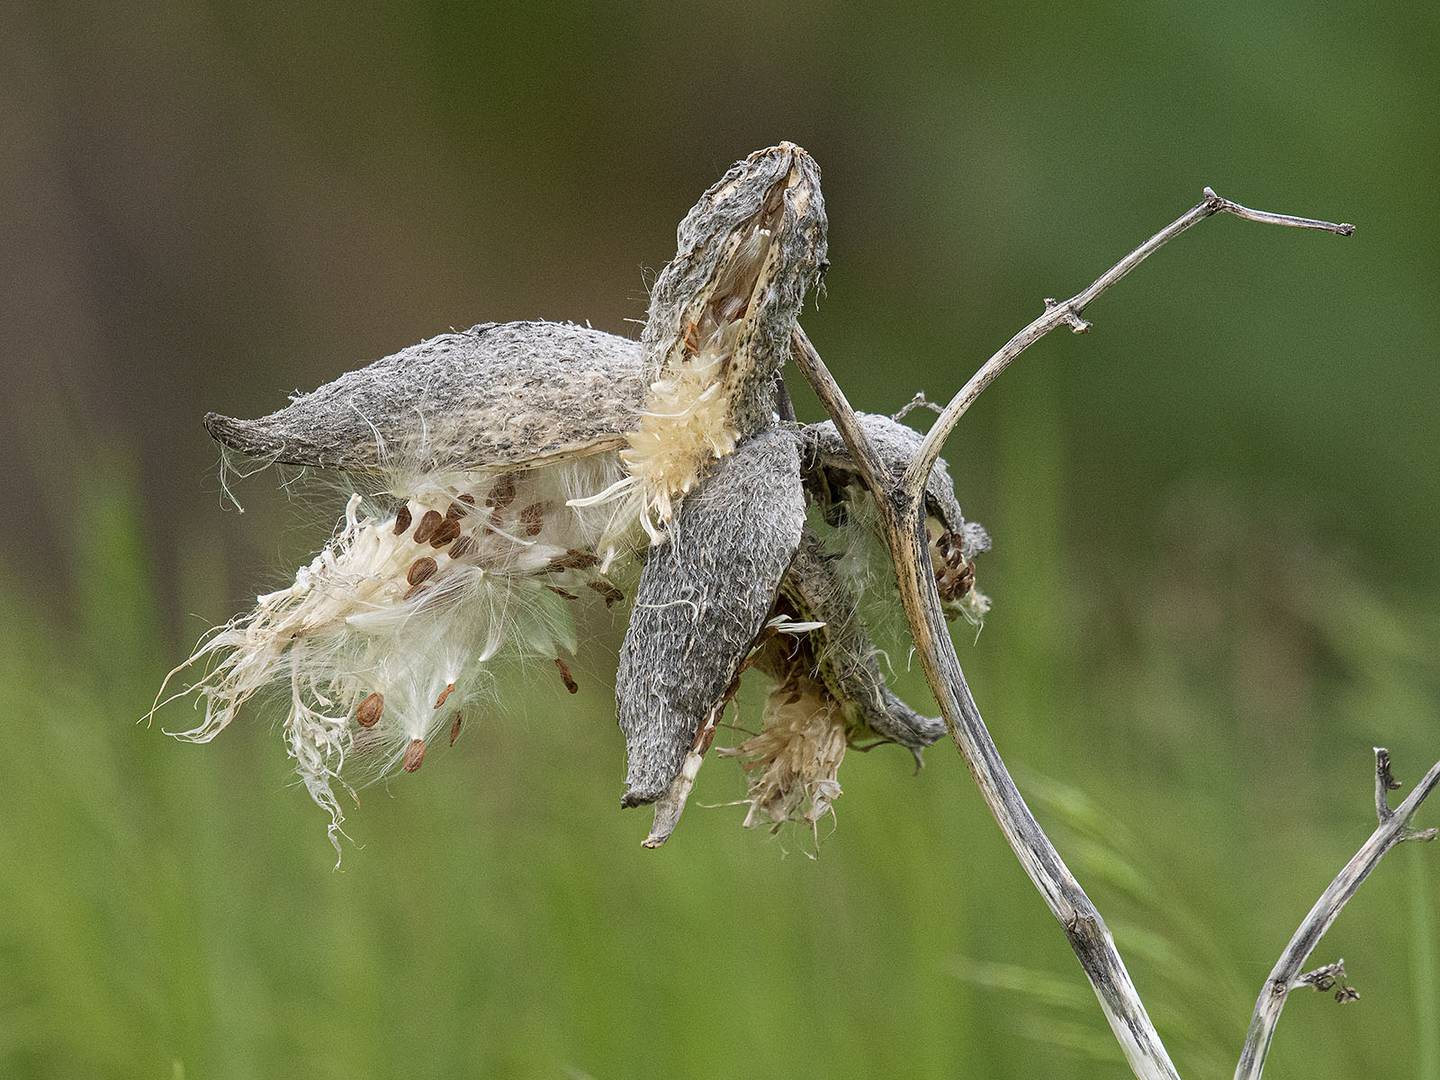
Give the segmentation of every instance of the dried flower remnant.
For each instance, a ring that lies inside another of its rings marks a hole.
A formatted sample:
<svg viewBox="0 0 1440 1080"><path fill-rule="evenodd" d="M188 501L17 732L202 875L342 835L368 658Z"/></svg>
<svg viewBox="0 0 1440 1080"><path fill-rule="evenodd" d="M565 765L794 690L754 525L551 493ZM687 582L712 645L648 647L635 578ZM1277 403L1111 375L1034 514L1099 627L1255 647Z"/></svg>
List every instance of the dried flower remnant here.
<svg viewBox="0 0 1440 1080"><path fill-rule="evenodd" d="M816 681L801 677L774 687L765 705L763 730L725 753L739 758L750 780L746 799L749 809L743 822L747 828L763 823L776 830L786 822L802 822L813 827L831 810L833 802L842 793L837 774L848 744L846 726L839 705Z"/></svg>

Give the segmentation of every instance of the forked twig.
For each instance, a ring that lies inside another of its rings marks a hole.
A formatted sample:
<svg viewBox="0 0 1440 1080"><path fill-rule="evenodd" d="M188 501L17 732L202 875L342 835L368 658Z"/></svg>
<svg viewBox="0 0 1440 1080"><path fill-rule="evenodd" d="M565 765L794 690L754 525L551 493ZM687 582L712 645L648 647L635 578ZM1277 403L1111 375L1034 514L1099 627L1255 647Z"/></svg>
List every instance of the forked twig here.
<svg viewBox="0 0 1440 1080"><path fill-rule="evenodd" d="M919 495L947 438L976 398L1028 347L1062 324L1070 327L1074 333L1086 333L1092 325L1082 317L1085 309L1162 246L1204 219L1223 212L1254 222L1330 232L1348 237L1356 230L1354 224L1330 222L1253 210L1218 196L1211 188L1205 187L1202 201L1136 248L1079 293L1062 303L1046 298L1044 313L1016 334L980 367L965 386L955 395L927 434L905 477L905 490Z"/></svg>
<svg viewBox="0 0 1440 1080"><path fill-rule="evenodd" d="M1350 235L1353 226L1254 211L1224 199L1206 187L1203 200L1123 258L1080 293L1063 302L1046 301L1046 311L998 350L951 400L925 438L902 478L887 473L840 387L802 330L796 329L793 343L797 362L844 438L865 484L876 499L907 618L927 678L950 733L1015 855L1065 932L1135 1076L1141 1080L1178 1080L1178 1076L1100 915L1026 805L988 731L969 688L949 634L926 548L922 493L942 445L970 404L1028 347L1062 324L1079 333L1090 329L1082 314L1087 306L1172 238L1213 214L1228 213L1248 220Z"/></svg>
<svg viewBox="0 0 1440 1080"><path fill-rule="evenodd" d="M1440 761L1435 764L1400 806L1391 811L1387 794L1400 786L1391 775L1389 752L1383 748L1375 748L1375 786L1378 827L1324 891L1295 932L1268 977L1256 1003L1235 1074L1236 1080L1259 1080L1282 1011L1291 990L1309 986L1326 992L1338 986L1337 1001L1352 1001L1359 995L1344 979L1344 960L1303 975L1300 971L1316 945L1385 854L1406 840L1433 840L1437 829L1415 830L1409 824L1417 809L1440 782Z"/></svg>

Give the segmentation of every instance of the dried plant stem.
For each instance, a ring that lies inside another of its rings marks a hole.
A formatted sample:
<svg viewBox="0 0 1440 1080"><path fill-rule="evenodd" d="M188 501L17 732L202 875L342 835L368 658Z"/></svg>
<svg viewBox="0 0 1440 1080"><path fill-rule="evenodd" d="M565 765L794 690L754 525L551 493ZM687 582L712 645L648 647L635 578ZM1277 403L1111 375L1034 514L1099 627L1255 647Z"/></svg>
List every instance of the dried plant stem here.
<svg viewBox="0 0 1440 1080"><path fill-rule="evenodd" d="M1203 219L1222 212L1256 221L1349 234L1353 227L1250 210L1221 198L1207 188L1201 202L1142 244L1080 293L1061 304L1047 299L1045 312L995 353L945 408L902 477L887 473L842 391L803 331L797 328L793 341L797 363L836 424L878 506L901 597L922 666L951 735L1016 857L1064 930L1137 1080L1178 1080L1178 1074L1151 1021L1100 914L1059 855L1020 794L985 725L966 680L948 630L928 556L922 494L930 472L949 433L980 393L1028 347L1062 324L1082 333L1090 327L1081 316L1086 307L1161 246Z"/></svg>
<svg viewBox="0 0 1440 1080"><path fill-rule="evenodd" d="M901 492L894 477L882 472L874 451L843 394L803 333L797 331L795 342L798 362L843 435L863 478L877 500L904 607L922 665L950 733L1015 855L1065 932L1137 1079L1144 1080L1178 1080L1178 1076L1098 911L1064 863L1019 792L986 727L969 688L950 637L927 552L927 539L917 500Z"/></svg>
<svg viewBox="0 0 1440 1080"><path fill-rule="evenodd" d="M926 436L904 479L905 490L920 492L946 439L976 398L1028 347L1061 325L1069 326L1075 334L1089 331L1091 324L1082 317L1086 308L1161 247L1202 220L1222 212L1257 222L1324 231L1347 236L1354 232L1354 226L1252 210L1218 196L1211 188L1204 188L1202 201L1125 256L1080 293L1061 303L1047 297L1044 313L1016 334L989 358L948 404Z"/></svg>
<svg viewBox="0 0 1440 1080"><path fill-rule="evenodd" d="M1400 786L1391 777L1388 750L1376 748L1376 799L1378 827L1323 892L1295 932L1268 977L1256 1003L1235 1075L1236 1080L1257 1080L1261 1076L1277 1024L1290 991L1301 987L1318 985L1314 975L1301 975L1301 969L1318 943L1385 854L1407 840L1433 840L1438 830L1413 830L1409 823L1417 809L1440 782L1440 761L1435 764L1398 808L1389 809L1388 792ZM1343 961L1319 970L1322 975L1337 968L1343 976ZM1318 989L1331 989L1321 982Z"/></svg>

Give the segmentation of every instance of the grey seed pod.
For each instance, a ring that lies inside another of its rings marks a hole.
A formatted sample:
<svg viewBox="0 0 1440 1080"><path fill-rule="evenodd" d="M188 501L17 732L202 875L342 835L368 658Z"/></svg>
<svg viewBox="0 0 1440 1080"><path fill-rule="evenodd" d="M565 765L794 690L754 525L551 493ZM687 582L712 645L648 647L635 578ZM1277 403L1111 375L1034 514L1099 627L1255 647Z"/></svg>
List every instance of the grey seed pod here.
<svg viewBox="0 0 1440 1080"><path fill-rule="evenodd" d="M634 609L620 655L617 682L617 715L627 743L628 767L623 807L652 802L666 792L712 710L724 697L770 614L781 580L794 555L804 523L804 502L795 436L774 427L746 441L714 468L701 488L686 499L672 524L668 542L651 550L641 576Z"/></svg>
<svg viewBox="0 0 1440 1080"><path fill-rule="evenodd" d="M862 725L882 739L908 747L919 759L919 751L946 734L942 720L918 714L889 690L877 662L878 652L858 615L858 599L835 570L834 557L826 554L819 539L807 529L791 567L782 584L782 595L798 621L824 623L806 635L808 657L803 661L811 670L800 673L819 680L834 699L850 712L854 723Z"/></svg>
<svg viewBox="0 0 1440 1080"><path fill-rule="evenodd" d="M226 447L254 457L318 468L369 471L380 469L395 455L412 465L428 469L479 468L502 465L525 468L622 447L622 432L632 426L645 395L639 343L575 324L535 321L478 325L466 331L437 336L348 373L261 419L239 420L212 413L204 419L208 432Z"/></svg>
<svg viewBox="0 0 1440 1080"><path fill-rule="evenodd" d="M990 549L990 539L983 527L965 520L956 495L947 462L942 458L937 460L926 485L927 512L941 522L945 529L960 536L964 545L964 554L967 559ZM885 467L897 476L903 472L921 446L922 435L906 425L880 414L858 413L858 417ZM802 447L807 473L825 469L854 476L854 462L833 421L805 426L801 431Z"/></svg>
<svg viewBox="0 0 1440 1080"><path fill-rule="evenodd" d="M741 438L772 423L775 376L789 355L791 333L807 292L817 284L826 262L826 219L818 166L806 150L784 141L738 162L699 199L677 228L677 253L656 280L642 337L647 384L674 373L729 324L742 324L723 372L733 428Z"/></svg>

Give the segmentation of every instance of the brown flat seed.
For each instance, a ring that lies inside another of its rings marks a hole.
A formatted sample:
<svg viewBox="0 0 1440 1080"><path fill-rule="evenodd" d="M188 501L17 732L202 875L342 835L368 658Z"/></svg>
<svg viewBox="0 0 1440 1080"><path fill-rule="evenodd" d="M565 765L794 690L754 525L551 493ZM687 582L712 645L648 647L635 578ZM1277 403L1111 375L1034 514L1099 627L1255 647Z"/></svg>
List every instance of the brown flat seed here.
<svg viewBox="0 0 1440 1080"><path fill-rule="evenodd" d="M457 560L463 558L470 550L474 545L474 540L473 536L466 534L461 536L454 542L449 551L449 554L452 560Z"/></svg>
<svg viewBox="0 0 1440 1080"><path fill-rule="evenodd" d="M473 494L467 492L459 495L458 498L459 502L464 503L468 507L473 507L475 504L475 499Z"/></svg>
<svg viewBox="0 0 1440 1080"><path fill-rule="evenodd" d="M545 507L543 503L532 503L523 508L520 514L520 520L523 530L527 536L532 537L538 536L543 531Z"/></svg>
<svg viewBox="0 0 1440 1080"><path fill-rule="evenodd" d="M457 501L452 503L448 509L445 516L448 521L457 521L468 512L467 507Z"/></svg>
<svg viewBox="0 0 1440 1080"><path fill-rule="evenodd" d="M498 479L486 499L486 505L502 511L508 507L514 499L516 494L516 487L514 477L508 474Z"/></svg>
<svg viewBox="0 0 1440 1080"><path fill-rule="evenodd" d="M557 561L570 568L582 569L591 567L599 564L600 560L592 553L573 548L568 550L563 559Z"/></svg>
<svg viewBox="0 0 1440 1080"><path fill-rule="evenodd" d="M561 588L551 585L547 585L546 588L556 594L569 601L575 601L579 599L577 595Z"/></svg>
<svg viewBox="0 0 1440 1080"><path fill-rule="evenodd" d="M964 595L968 593L974 585L975 579L975 574L973 566L967 565L961 572L957 584L959 595Z"/></svg>
<svg viewBox="0 0 1440 1080"><path fill-rule="evenodd" d="M407 504L398 510L396 516L394 530L395 535L404 535L409 529L412 522L412 516Z"/></svg>
<svg viewBox="0 0 1440 1080"><path fill-rule="evenodd" d="M438 710L443 707L446 701L455 689L455 684L451 681L444 689L438 697L434 705L434 709Z"/></svg>
<svg viewBox="0 0 1440 1080"><path fill-rule="evenodd" d="M373 727L380 719L383 713L384 701L383 695L377 692L372 692L361 701L355 712L355 720L363 728Z"/></svg>
<svg viewBox="0 0 1440 1080"><path fill-rule="evenodd" d="M443 518L439 511L431 510L424 514L415 530L414 539L416 543L424 543L428 541L440 526Z"/></svg>
<svg viewBox="0 0 1440 1080"><path fill-rule="evenodd" d="M560 673L563 682L568 692L572 695L578 693L578 685L575 681L568 667L562 658L556 657L554 661Z"/></svg>
<svg viewBox="0 0 1440 1080"><path fill-rule="evenodd" d="M624 599L624 594L610 582L604 579L598 578L585 581L587 586L601 595L604 599L608 609L616 602Z"/></svg>
<svg viewBox="0 0 1440 1080"><path fill-rule="evenodd" d="M413 586L418 585L434 575L437 570L437 564L434 558L427 556L418 559L412 564L407 573L407 582Z"/></svg>
<svg viewBox="0 0 1440 1080"><path fill-rule="evenodd" d="M433 548L440 549L444 547L460 535L460 526L457 520L446 518L436 530L430 539L430 543Z"/></svg>
<svg viewBox="0 0 1440 1080"><path fill-rule="evenodd" d="M450 728L449 737L449 743L452 747L457 740L461 730L463 721L463 714L457 710L453 715Z"/></svg>
<svg viewBox="0 0 1440 1080"><path fill-rule="evenodd" d="M404 771L412 773L419 769L423 762L426 749L426 744L423 739L416 739L412 740L405 749L402 766Z"/></svg>

